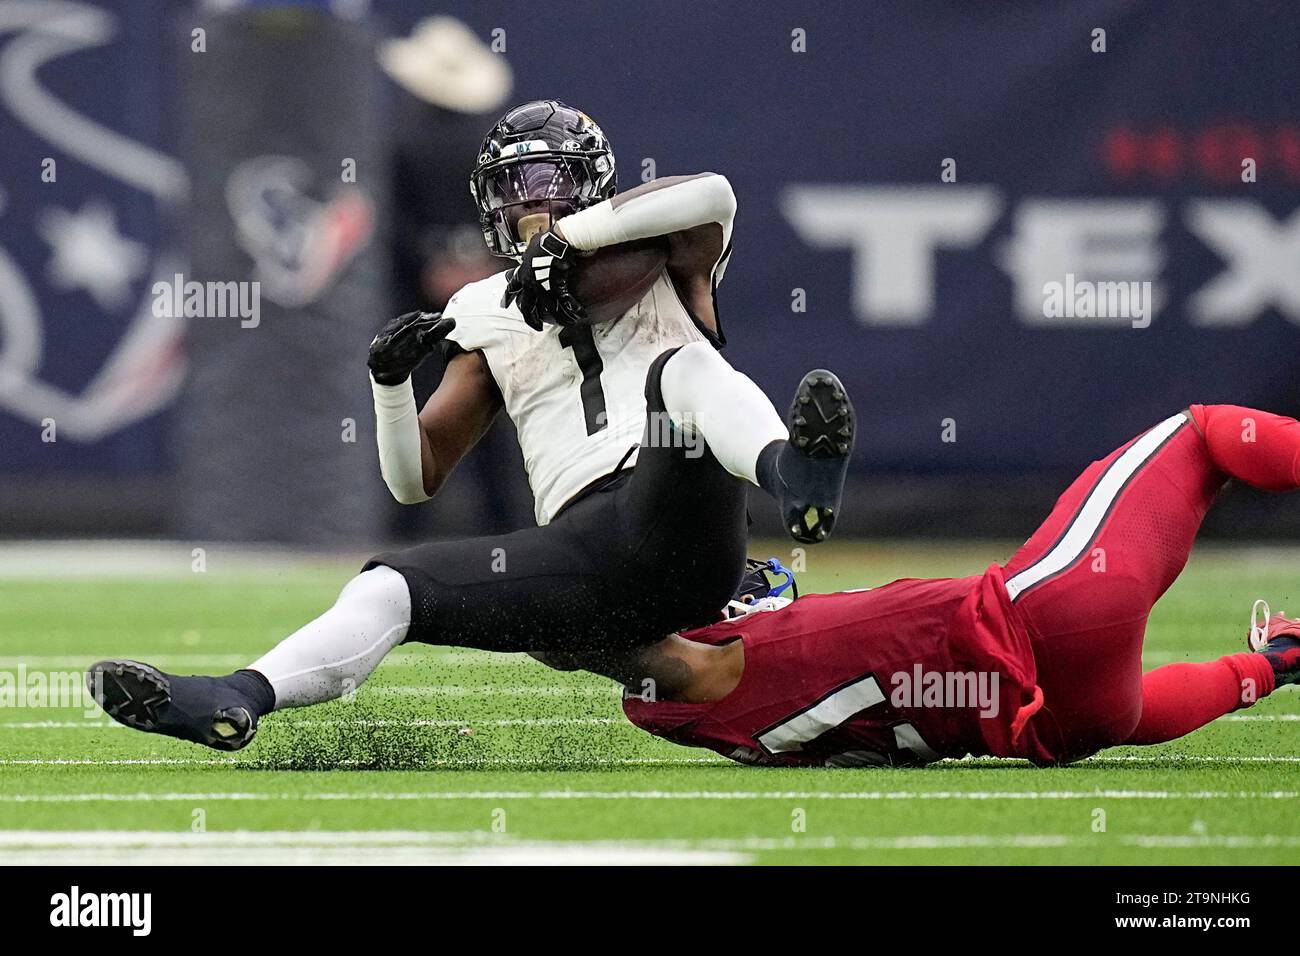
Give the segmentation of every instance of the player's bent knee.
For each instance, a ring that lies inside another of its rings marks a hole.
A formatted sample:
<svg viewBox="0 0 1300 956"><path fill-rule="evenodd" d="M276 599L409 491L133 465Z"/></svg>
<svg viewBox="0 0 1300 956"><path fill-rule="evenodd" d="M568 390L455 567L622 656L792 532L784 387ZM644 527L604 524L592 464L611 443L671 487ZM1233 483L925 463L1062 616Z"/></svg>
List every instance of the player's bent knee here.
<svg viewBox="0 0 1300 956"><path fill-rule="evenodd" d="M720 368L730 368L714 346L707 342L697 341L673 349L666 360L670 375L700 376L709 374Z"/></svg>
<svg viewBox="0 0 1300 956"><path fill-rule="evenodd" d="M368 608L401 610L404 605L409 610L409 590L403 575L394 569L385 565L377 565L363 571L348 581L341 590L335 604Z"/></svg>
<svg viewBox="0 0 1300 956"><path fill-rule="evenodd" d="M713 346L706 342L692 342L661 354L652 366L647 377L647 401L657 403L658 409L674 413L685 414L698 410L692 407L698 403L697 389L706 383L719 381L719 377L730 371L730 367ZM652 395L652 388L658 393Z"/></svg>

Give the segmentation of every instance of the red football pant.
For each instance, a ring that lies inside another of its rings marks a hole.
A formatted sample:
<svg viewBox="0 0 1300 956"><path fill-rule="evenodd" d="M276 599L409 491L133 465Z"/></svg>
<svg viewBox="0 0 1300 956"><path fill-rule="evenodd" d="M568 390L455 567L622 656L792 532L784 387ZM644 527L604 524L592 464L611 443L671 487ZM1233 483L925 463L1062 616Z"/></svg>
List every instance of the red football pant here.
<svg viewBox="0 0 1300 956"><path fill-rule="evenodd" d="M1242 652L1203 664L1174 664L1141 673L1142 640L1149 611L1185 566L1195 535L1218 490L1231 477L1266 490L1300 488L1300 421L1264 412L1231 405L1192 406L1091 465L1061 496L1047 520L1004 567L1009 592L1029 626L1045 707L1033 720L1040 739L1057 742L1059 760L1077 759L1118 743L1151 744L1176 738L1273 691L1273 670L1262 655Z"/></svg>

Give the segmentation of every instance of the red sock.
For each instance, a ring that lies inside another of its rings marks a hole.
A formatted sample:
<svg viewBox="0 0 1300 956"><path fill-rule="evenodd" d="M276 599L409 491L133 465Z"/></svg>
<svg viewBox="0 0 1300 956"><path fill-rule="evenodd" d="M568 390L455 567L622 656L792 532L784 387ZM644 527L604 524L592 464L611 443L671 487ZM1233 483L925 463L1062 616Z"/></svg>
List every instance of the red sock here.
<svg viewBox="0 0 1300 956"><path fill-rule="evenodd" d="M1271 665L1263 655L1252 653L1238 653L1205 663L1177 663L1160 667L1143 674L1143 702L1141 719L1127 743L1139 745L1159 743L1179 738L1223 715L1250 705L1274 690L1274 677Z"/></svg>
<svg viewBox="0 0 1300 956"><path fill-rule="evenodd" d="M1211 459L1221 471L1257 488L1270 491L1292 490L1300 487L1300 423L1294 419L1240 406L1228 405L1192 405L1189 410L1206 441Z"/></svg>

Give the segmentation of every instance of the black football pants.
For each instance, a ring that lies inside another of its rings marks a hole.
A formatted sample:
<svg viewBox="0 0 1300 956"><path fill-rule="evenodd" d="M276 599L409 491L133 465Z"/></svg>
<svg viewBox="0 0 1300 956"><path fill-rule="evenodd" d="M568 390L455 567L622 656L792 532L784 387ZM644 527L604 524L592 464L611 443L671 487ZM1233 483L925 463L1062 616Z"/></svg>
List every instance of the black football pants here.
<svg viewBox="0 0 1300 956"><path fill-rule="evenodd" d="M635 467L588 491L567 505L549 524L497 536L425 544L373 557L365 569L384 564L402 573L411 591L412 621L407 640L497 651L581 652L627 648L657 641L668 633L711 622L737 590L743 573L747 542L746 483L726 472L702 443L664 442L657 424L665 414L659 375L675 349L660 354L648 371L645 392L649 417Z"/></svg>

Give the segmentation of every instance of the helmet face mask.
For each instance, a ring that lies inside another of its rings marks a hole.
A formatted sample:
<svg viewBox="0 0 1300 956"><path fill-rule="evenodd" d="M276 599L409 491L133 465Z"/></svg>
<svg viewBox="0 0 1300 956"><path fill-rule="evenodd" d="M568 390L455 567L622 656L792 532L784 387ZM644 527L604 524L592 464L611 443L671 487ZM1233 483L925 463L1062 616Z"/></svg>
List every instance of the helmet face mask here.
<svg viewBox="0 0 1300 956"><path fill-rule="evenodd" d="M485 240L493 255L518 258L527 244L518 227L521 218L538 213L549 214L551 222L612 196L617 188L613 153L599 127L584 114L556 101L537 101L512 109L496 124L485 139L470 179L470 190L478 209Z"/></svg>
<svg viewBox="0 0 1300 956"><path fill-rule="evenodd" d="M499 245L506 249L521 248L528 240L518 229L519 220L525 216L540 213L549 213L552 222L589 204L596 191L584 164L566 157L530 161L512 160L484 173L480 180L483 205L489 209L491 222Z"/></svg>

